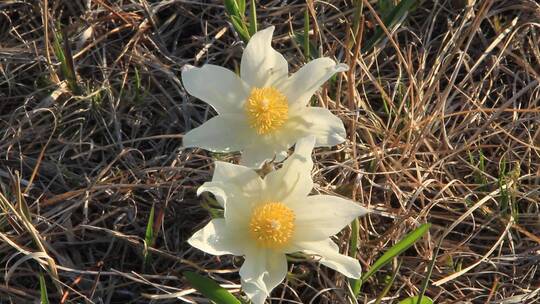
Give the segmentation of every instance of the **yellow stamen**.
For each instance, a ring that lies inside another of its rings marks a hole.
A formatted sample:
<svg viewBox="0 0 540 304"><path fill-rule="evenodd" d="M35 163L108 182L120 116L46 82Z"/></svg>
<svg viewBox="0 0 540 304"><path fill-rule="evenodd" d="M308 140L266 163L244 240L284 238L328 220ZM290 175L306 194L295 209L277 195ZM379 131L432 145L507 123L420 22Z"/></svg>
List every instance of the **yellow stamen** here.
<svg viewBox="0 0 540 304"><path fill-rule="evenodd" d="M263 135L273 132L284 124L288 117L288 102L286 96L276 89L272 87L266 87L262 88L253 88L246 102L245 107L249 122L251 127L255 129L258 134Z"/></svg>
<svg viewBox="0 0 540 304"><path fill-rule="evenodd" d="M278 249L288 244L293 235L295 224L295 216L293 211L283 203L277 202L267 202L255 208L252 213L249 226L250 234L256 241L258 245L265 248Z"/></svg>

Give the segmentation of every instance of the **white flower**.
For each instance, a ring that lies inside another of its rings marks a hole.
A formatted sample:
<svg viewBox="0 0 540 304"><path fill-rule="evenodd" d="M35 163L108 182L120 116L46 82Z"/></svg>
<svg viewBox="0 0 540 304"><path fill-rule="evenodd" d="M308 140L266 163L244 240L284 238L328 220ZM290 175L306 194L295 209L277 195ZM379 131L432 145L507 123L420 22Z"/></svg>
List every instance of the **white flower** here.
<svg viewBox="0 0 540 304"><path fill-rule="evenodd" d="M218 201L224 208L224 218L214 219L190 238L189 244L205 252L216 255L230 254L246 256L240 271L242 288L255 304L263 303L273 289L285 278L287 271L287 262L285 254L300 251L318 256L322 264L338 271L351 278L360 278L362 268L356 259L340 254L338 247L330 238L357 217L366 214L368 210L349 200L329 195L318 195L308 196L313 186L311 175L313 164L310 156L316 139L312 136L298 141L294 152L284 163L282 168L271 172L262 179L253 169L224 162L217 162L212 181L204 184L198 189L197 194L207 191L213 193Z"/></svg>
<svg viewBox="0 0 540 304"><path fill-rule="evenodd" d="M310 135L316 136L316 146L332 146L343 142L346 135L342 121L327 109L318 107L308 107L309 101L318 88L334 74L348 69L346 64L336 64L331 58L319 58L306 64L297 72L289 77L287 62L283 56L271 47L271 43L274 27L272 26L253 35L244 51L241 61L240 77L231 71L222 67L208 64L200 68L191 67L185 68L182 73L183 84L188 93L208 103L217 111L218 115L184 135L183 142L184 147L198 147L215 152L243 151L241 163L247 166L258 167L265 161L276 156L279 161L285 157L286 151L300 138Z"/></svg>

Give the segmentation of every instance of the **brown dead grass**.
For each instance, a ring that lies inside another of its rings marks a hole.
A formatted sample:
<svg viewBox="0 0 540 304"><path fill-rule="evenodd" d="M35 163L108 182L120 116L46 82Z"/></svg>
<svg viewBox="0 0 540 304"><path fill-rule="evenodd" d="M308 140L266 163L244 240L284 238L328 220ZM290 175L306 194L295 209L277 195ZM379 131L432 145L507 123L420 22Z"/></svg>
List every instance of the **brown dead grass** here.
<svg viewBox="0 0 540 304"><path fill-rule="evenodd" d="M45 273L51 303L148 303L205 302L180 275L183 270L199 270L238 292L240 258L208 256L188 246L185 240L210 218L194 190L212 175L212 156L234 161L235 156L210 155L202 150L182 149L180 135L214 115L207 105L187 95L178 77L183 64L201 65L207 62L233 68L238 66L243 44L226 19L221 1L66 1L7 1L0 2L0 183L2 207L0 217L1 303L31 303L39 300L39 273ZM370 38L378 21L366 0L358 31L353 26L355 7L352 1L312 2L311 21L314 31L310 37L320 54L348 63L352 70L325 86L314 101L341 116L348 129L349 142L332 149L317 149L314 175L319 191L345 195L376 211L361 220L359 258L365 270L387 249L422 222L433 223L429 235L399 257L403 263L383 303L391 303L418 292L432 258L436 261L426 293L438 303L540 303L540 5L533 0L475 1L426 1L380 43L365 52L352 36ZM272 303L339 303L350 301L344 277L308 261L290 262L290 277L274 291ZM274 1L261 1L258 11L259 26L277 25L274 46L288 58L293 72L306 61L301 48L290 35L303 31L304 1ZM60 64L53 50L53 35L62 28L66 34L77 79L78 93L63 80ZM391 264L364 285L358 303L374 303L392 272ZM157 241L149 248L143 243L150 207L155 206ZM347 229L337 237L345 251L350 233ZM143 250L149 250L152 262L143 267Z"/></svg>

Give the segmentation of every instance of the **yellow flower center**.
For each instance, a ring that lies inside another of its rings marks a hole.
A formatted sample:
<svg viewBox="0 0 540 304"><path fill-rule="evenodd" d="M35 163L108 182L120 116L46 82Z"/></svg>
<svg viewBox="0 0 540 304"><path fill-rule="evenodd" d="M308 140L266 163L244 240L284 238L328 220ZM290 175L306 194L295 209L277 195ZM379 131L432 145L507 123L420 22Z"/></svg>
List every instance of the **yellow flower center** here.
<svg viewBox="0 0 540 304"><path fill-rule="evenodd" d="M266 87L262 88L253 88L246 102L245 107L249 122L251 127L255 129L258 134L263 135L274 131L285 123L288 117L288 102L286 96L276 89L272 87Z"/></svg>
<svg viewBox="0 0 540 304"><path fill-rule="evenodd" d="M251 236L255 239L259 246L266 248L279 249L288 243L292 237L295 225L294 226L295 217L294 212L284 204L279 202L269 202L256 207L252 213L249 228Z"/></svg>

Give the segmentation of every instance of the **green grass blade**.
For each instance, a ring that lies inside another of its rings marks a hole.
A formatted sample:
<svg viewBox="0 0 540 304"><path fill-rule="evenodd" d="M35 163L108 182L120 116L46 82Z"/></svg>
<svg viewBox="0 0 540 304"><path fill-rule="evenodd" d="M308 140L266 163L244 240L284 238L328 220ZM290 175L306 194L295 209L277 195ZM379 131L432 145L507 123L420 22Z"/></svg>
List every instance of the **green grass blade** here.
<svg viewBox="0 0 540 304"><path fill-rule="evenodd" d="M382 255L372 266L368 272L364 274L361 278L362 283L366 281L370 277L378 270L385 265L390 262L393 258L397 256L409 248L429 230L431 224L427 223L420 226L416 229L408 234L400 241Z"/></svg>
<svg viewBox="0 0 540 304"><path fill-rule="evenodd" d="M236 0L237 6L239 11L239 15L242 16L246 15L245 14L246 6L246 1L244 0Z"/></svg>
<svg viewBox="0 0 540 304"><path fill-rule="evenodd" d="M310 19L309 13L307 8L304 13L304 27L303 40L304 56L309 60L311 55L310 54L310 43L309 36L310 26L310 22L309 17Z"/></svg>
<svg viewBox="0 0 540 304"><path fill-rule="evenodd" d="M40 289L40 294L41 304L49 304L47 289L45 279L43 273L40 273L39 277Z"/></svg>
<svg viewBox="0 0 540 304"><path fill-rule="evenodd" d="M357 217L352 223L351 226L351 233L349 251L349 256L356 258L356 256L358 249L359 226L359 221ZM355 298L357 297L360 291L361 287L361 280L359 279L349 279L349 284L350 284L353 296Z"/></svg>
<svg viewBox="0 0 540 304"><path fill-rule="evenodd" d="M378 5L379 11L381 14L381 16L385 17L390 14L390 13L394 7L393 1L391 0L378 0Z"/></svg>
<svg viewBox="0 0 540 304"><path fill-rule="evenodd" d="M244 42L248 42L250 38L249 32L248 31L243 20L240 17L236 16L231 16L231 21L233 25L233 26Z"/></svg>
<svg viewBox="0 0 540 304"><path fill-rule="evenodd" d="M77 94L81 93L80 89L77 83L77 79L75 73L73 59L69 45L67 34L63 31L55 31L53 37L53 50L57 58L60 63L60 68L61 74L63 79L67 81L68 86L73 93ZM60 26L58 23L58 29Z"/></svg>
<svg viewBox="0 0 540 304"><path fill-rule="evenodd" d="M241 16L240 14L240 10L237 4L236 0L224 0L224 5L227 12L229 14L232 16Z"/></svg>
<svg viewBox="0 0 540 304"><path fill-rule="evenodd" d="M415 5L421 2L418 0L403 0L389 12L387 16L383 16L383 22L386 27L390 30L401 18L414 9ZM383 37L385 33L379 25L375 31L372 37L365 45L362 51L368 51L380 41Z"/></svg>
<svg viewBox="0 0 540 304"><path fill-rule="evenodd" d="M360 25L360 22L363 15L363 6L364 4L362 0L355 0L354 5L355 6L353 20L353 33L355 33L356 34ZM359 37L354 37L355 41L353 42L357 43L357 38Z"/></svg>
<svg viewBox="0 0 540 304"><path fill-rule="evenodd" d="M256 5L255 0L251 0L250 6L249 25L249 32L250 36L254 35L257 31L258 29L257 20Z"/></svg>
<svg viewBox="0 0 540 304"><path fill-rule="evenodd" d="M421 299L421 300L419 298L418 296L413 296L415 297L410 297L403 300L398 303L399 304L432 304L434 303L433 300L428 297L424 296ZM417 301L420 300L420 301L420 302Z"/></svg>
<svg viewBox="0 0 540 304"><path fill-rule="evenodd" d="M376 300L374 304L380 304L382 300L390 290L397 275L401 266L403 260L401 258L392 274L392 277L388 281L385 287L381 293L379 295Z"/></svg>
<svg viewBox="0 0 540 304"><path fill-rule="evenodd" d="M145 249L143 255L144 255L144 263L143 267L147 265L150 259L150 256L148 250L146 250L147 247L150 247L154 245L155 238L153 226L154 224L155 210L155 206L153 205L150 211L149 217L146 228L145 234Z"/></svg>
<svg viewBox="0 0 540 304"><path fill-rule="evenodd" d="M220 286L214 281L208 278L202 276L193 272L187 271L182 273L186 279L187 279L192 286L194 288L207 298L219 304L241 304L241 302L235 297L225 289Z"/></svg>
<svg viewBox="0 0 540 304"><path fill-rule="evenodd" d="M440 239L435 250L435 252L431 261L428 267L427 273L422 283L419 294L417 297L417 302L414 304L421 304L425 303L423 302L425 292L429 283L429 280L431 276L436 260L437 257L444 238L440 238Z"/></svg>
<svg viewBox="0 0 540 304"><path fill-rule="evenodd" d="M154 223L155 211L155 206L153 205L150 211L149 217L146 229L145 236L145 242L148 244L146 245L152 246L154 242L154 232L153 227Z"/></svg>

